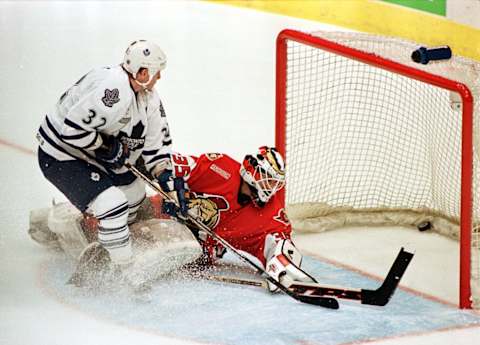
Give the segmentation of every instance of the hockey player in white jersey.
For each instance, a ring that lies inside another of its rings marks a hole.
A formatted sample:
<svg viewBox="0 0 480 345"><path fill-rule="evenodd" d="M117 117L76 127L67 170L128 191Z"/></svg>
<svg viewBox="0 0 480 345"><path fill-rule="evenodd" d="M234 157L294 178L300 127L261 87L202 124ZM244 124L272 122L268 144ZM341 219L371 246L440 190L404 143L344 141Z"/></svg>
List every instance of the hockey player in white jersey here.
<svg viewBox="0 0 480 345"><path fill-rule="evenodd" d="M47 114L39 129L37 136L39 142L38 161L44 176L61 191L79 211L92 213L98 220L98 243L107 250L113 263L119 266L128 266L132 253L129 224L135 221L137 210L145 197L145 185L123 166L126 161L133 165L142 157L149 172L154 176L162 172L167 164L172 142L166 117L161 101L154 87L166 65L166 55L155 43L141 40L133 42L126 50L123 62L119 65L94 69L86 74L62 95L53 110Z"/></svg>

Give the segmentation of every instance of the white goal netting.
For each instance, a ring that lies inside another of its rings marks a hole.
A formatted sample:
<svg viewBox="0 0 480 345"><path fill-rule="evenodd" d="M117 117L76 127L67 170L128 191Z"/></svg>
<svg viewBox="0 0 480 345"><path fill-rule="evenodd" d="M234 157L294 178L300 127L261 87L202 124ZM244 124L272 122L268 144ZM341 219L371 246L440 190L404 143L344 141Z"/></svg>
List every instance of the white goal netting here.
<svg viewBox="0 0 480 345"><path fill-rule="evenodd" d="M417 226L428 221L436 231L458 239L460 230L462 188L467 185L461 177L466 163L461 143L473 131L471 187L473 205L469 211L472 217L470 273L475 304L480 305L480 123L480 63L458 57L423 65L412 62L410 55L421 45L396 39L362 34L321 32L313 35L411 67L467 85L474 97L473 126L465 129L462 119L462 103L458 93L358 61L352 56L343 56L293 40L287 39L285 101L285 136L287 171L286 201L288 214L297 231L320 231L346 225L373 225L392 224Z"/></svg>

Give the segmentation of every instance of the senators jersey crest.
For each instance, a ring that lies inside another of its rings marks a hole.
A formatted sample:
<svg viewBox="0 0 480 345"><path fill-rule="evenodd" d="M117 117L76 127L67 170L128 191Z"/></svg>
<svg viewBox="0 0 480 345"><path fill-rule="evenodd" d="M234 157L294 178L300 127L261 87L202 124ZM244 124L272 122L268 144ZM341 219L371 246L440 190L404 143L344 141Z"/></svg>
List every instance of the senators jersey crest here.
<svg viewBox="0 0 480 345"><path fill-rule="evenodd" d="M196 215L197 218L200 218L201 222L211 229L215 228L215 226L219 223L220 217L220 212L228 210L230 208L228 202L224 197L215 195L190 193L193 195L189 199L188 203L188 207L191 212Z"/></svg>

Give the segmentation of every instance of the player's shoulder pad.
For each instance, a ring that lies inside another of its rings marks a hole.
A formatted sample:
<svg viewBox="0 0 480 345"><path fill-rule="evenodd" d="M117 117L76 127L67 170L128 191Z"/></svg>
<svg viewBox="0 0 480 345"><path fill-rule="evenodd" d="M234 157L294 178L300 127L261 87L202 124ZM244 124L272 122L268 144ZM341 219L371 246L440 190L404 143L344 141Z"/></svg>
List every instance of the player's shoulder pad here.
<svg viewBox="0 0 480 345"><path fill-rule="evenodd" d="M119 66L118 67L106 68L105 67L103 80L98 85L95 92L95 97L98 105L107 113L126 112L132 101L134 95L130 85L127 73Z"/></svg>

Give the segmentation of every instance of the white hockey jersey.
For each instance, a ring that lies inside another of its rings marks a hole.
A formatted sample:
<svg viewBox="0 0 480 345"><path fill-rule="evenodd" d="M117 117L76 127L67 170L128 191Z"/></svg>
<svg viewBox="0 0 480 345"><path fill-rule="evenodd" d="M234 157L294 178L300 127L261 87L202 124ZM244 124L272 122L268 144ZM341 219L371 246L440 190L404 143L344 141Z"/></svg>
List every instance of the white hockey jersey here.
<svg viewBox="0 0 480 345"><path fill-rule="evenodd" d="M127 73L119 66L94 69L84 76L61 96L54 110L47 115L41 125L37 134L41 150L60 161L79 159L83 159L98 165L94 157L94 150L102 144L101 133L115 136L128 146L130 155L127 161L134 165L139 157L143 156L146 167L149 171L158 163L163 160L168 159L168 155L171 151L171 142L169 128L163 107L156 91L134 93L130 85ZM112 172L119 174L127 172L127 168L123 167Z"/></svg>

